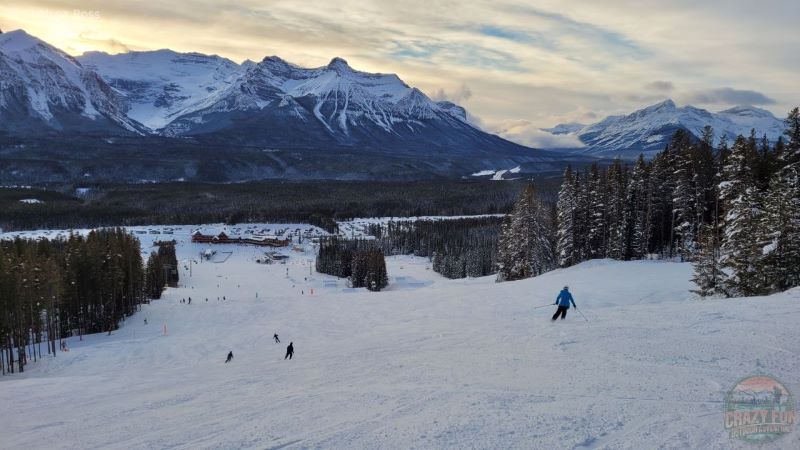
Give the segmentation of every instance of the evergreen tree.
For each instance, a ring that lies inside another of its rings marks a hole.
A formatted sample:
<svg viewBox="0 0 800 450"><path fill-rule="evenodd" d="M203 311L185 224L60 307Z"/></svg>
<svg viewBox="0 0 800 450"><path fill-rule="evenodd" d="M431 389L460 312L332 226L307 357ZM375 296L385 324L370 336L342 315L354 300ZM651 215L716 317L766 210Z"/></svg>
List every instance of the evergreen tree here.
<svg viewBox="0 0 800 450"><path fill-rule="evenodd" d="M606 172L604 189L606 201L606 225L608 234L606 240L606 257L621 260L625 259L628 252L627 246L626 231L627 221L625 204L626 192L626 171L623 167L620 159L616 158Z"/></svg>
<svg viewBox="0 0 800 450"><path fill-rule="evenodd" d="M596 163L591 166L589 177L586 184L587 194L587 202L588 222L586 238L587 248L587 258L592 259L606 257L607 251L607 239L608 235L607 228L606 193L604 187L604 178L597 164Z"/></svg>
<svg viewBox="0 0 800 450"><path fill-rule="evenodd" d="M755 149L747 139L739 135L732 148L731 154L723 171L723 180L720 194L725 210L721 257L723 267L729 271L725 289L731 295L753 296L763 293L765 288L763 276L759 270L761 262L762 250L756 238L762 219L763 211L760 193L756 186L753 168L757 160Z"/></svg>
<svg viewBox="0 0 800 450"><path fill-rule="evenodd" d="M695 251L697 230L698 225L697 221L698 211L696 188L694 150L690 137L686 131L678 130L672 140L670 146L675 153L674 161L675 165L674 172L675 183L672 198L673 210L672 214L673 218L672 233L677 250L683 259L691 259Z"/></svg>
<svg viewBox="0 0 800 450"><path fill-rule="evenodd" d="M570 166L564 172L563 179L557 203L557 247L556 251L559 267L568 267L575 264L579 261L579 250L575 243L576 233L575 221L579 219L576 215L577 207L576 182L575 177Z"/></svg>
<svg viewBox="0 0 800 450"><path fill-rule="evenodd" d="M546 209L538 197L533 186L529 185L520 195L511 214L501 228L501 232L498 245L498 270L497 281L505 281L521 279L539 275L544 272L552 269L555 265L555 256L553 246L553 233L551 219Z"/></svg>
<svg viewBox="0 0 800 450"><path fill-rule="evenodd" d="M700 235L700 250L693 264L694 270L694 274L692 281L696 284L698 288L692 292L704 297L717 294L724 294L724 287L726 276L721 268L720 259L720 245L717 231L714 226L707 225L702 227Z"/></svg>
<svg viewBox="0 0 800 450"><path fill-rule="evenodd" d="M628 252L625 259L639 259L645 256L647 252L647 243L645 231L646 220L648 176L648 170L643 155L640 154L631 174L626 193L627 223L626 235Z"/></svg>
<svg viewBox="0 0 800 450"><path fill-rule="evenodd" d="M759 238L764 256L761 269L766 280L767 289L771 291L780 291L800 285L800 114L796 108L789 113L786 121L788 142L776 161L777 171L772 177L766 197L763 220L759 228Z"/></svg>

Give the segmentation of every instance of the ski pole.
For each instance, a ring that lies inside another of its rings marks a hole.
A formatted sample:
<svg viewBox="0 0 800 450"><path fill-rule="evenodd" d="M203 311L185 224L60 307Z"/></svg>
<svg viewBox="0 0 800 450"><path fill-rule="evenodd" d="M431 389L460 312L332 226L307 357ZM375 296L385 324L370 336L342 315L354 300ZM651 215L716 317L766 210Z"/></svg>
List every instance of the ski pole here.
<svg viewBox="0 0 800 450"><path fill-rule="evenodd" d="M554 306L554 304L545 304L547 305L543 305L532 308L533 309L537 309L546 307L550 306Z"/></svg>
<svg viewBox="0 0 800 450"><path fill-rule="evenodd" d="M588 322L588 320L584 314L576 307L576 309L584 319Z"/></svg>

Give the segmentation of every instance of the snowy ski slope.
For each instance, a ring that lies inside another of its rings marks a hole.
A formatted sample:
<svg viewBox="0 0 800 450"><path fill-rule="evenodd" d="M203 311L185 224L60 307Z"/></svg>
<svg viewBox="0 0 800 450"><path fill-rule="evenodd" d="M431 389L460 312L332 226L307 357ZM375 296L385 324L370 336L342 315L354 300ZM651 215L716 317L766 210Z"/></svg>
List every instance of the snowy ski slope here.
<svg viewBox="0 0 800 450"><path fill-rule="evenodd" d="M800 290L763 298L700 301L689 294L691 266L680 263L592 261L524 281L495 284L493 278L446 280L429 270L427 260L411 257L388 257L390 287L380 294L346 287L344 280L309 272L314 247L307 242L304 252L281 250L290 256L286 264L255 264L264 249L218 244L213 250L234 252L224 263L203 262L185 267L209 246L189 243L190 227L172 227L173 235L139 234L146 251L154 239L176 238L181 269L181 286L146 306L111 336L101 334L68 340L69 352L28 365L25 373L0 378L0 403L7 406L0 422L0 449L207 449L345 448L698 449L752 448L731 440L723 426L723 396L739 379L754 374L773 375L799 395L800 351ZM571 309L565 322L550 323L553 307L532 309L552 302L562 285L569 284L588 323ZM800 433L796 430L769 448L800 449ZM289 341L295 342L295 360L282 360ZM228 350L235 352L233 363L223 364ZM191 306L179 301L191 295ZM270 339L277 331L281 345Z"/></svg>

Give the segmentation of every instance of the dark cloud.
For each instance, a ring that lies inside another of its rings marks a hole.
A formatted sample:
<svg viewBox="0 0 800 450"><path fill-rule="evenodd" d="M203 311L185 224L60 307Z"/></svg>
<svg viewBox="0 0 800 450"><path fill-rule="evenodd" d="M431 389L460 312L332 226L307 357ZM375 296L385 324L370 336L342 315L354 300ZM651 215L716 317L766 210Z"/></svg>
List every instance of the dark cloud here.
<svg viewBox="0 0 800 450"><path fill-rule="evenodd" d="M776 101L762 93L751 90L742 90L727 87L693 92L687 97L687 103L724 104L735 104L764 105L775 104Z"/></svg>
<svg viewBox="0 0 800 450"><path fill-rule="evenodd" d="M649 90L661 92L671 92L674 88L674 84L669 81L657 80L646 84L644 87Z"/></svg>

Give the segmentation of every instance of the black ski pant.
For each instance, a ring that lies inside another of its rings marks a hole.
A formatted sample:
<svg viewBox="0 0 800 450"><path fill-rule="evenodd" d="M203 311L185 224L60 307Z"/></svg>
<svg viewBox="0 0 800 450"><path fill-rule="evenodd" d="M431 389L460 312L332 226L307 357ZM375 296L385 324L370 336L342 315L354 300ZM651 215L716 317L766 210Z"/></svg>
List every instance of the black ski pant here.
<svg viewBox="0 0 800 450"><path fill-rule="evenodd" d="M555 314L553 316L551 320L556 321L560 314L562 320L565 319L569 307L562 306L558 306L558 308Z"/></svg>
<svg viewBox="0 0 800 450"><path fill-rule="evenodd" d="M288 351L284 359L287 360L285 359L290 359L291 361L293 354L294 353L288 353Z"/></svg>

